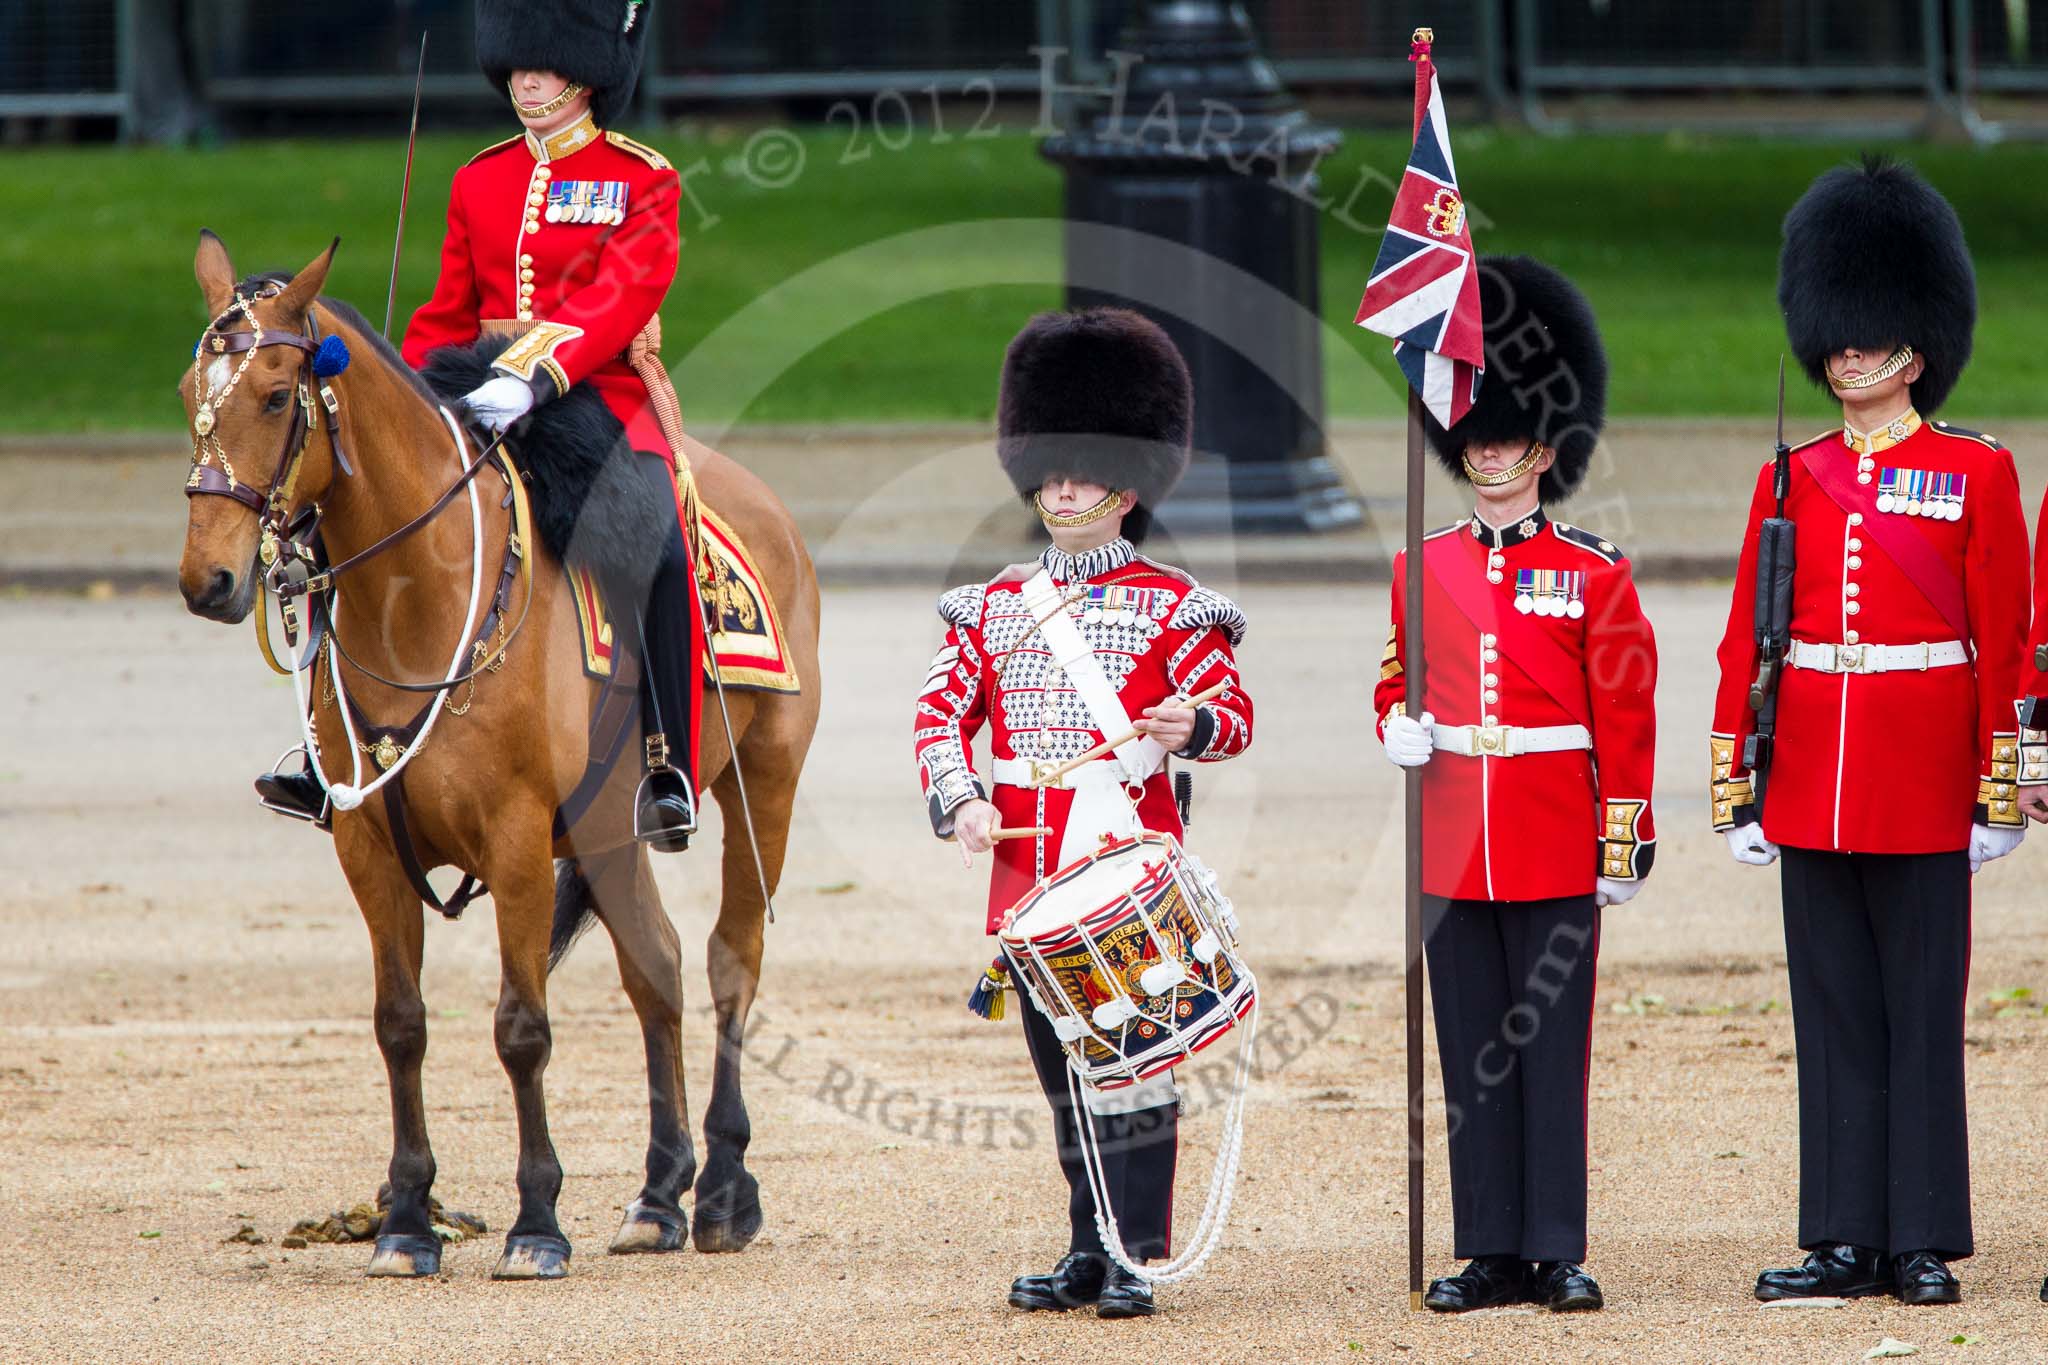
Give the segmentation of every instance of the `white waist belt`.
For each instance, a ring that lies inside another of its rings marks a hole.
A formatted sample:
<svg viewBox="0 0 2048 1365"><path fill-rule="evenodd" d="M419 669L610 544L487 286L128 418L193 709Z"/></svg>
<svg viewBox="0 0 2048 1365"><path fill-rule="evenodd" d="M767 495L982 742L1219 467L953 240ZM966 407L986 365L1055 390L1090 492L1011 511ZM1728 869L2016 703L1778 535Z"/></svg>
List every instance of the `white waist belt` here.
<svg viewBox="0 0 2048 1365"><path fill-rule="evenodd" d="M1465 756L1507 757L1535 753L1586 750L1592 748L1592 738L1588 728L1578 725L1538 727L1496 726L1447 726L1438 724L1431 727L1433 748L1438 751Z"/></svg>
<svg viewBox="0 0 2048 1365"><path fill-rule="evenodd" d="M1970 662L1968 648L1960 641L1903 645L1812 643L1794 640L1787 657L1792 667L1832 674L1854 673L1869 674L1899 671L1917 671L1961 665Z"/></svg>
<svg viewBox="0 0 2048 1365"><path fill-rule="evenodd" d="M1060 761L1044 760L1007 759L998 757L993 760L992 777L996 784L1029 789L1034 785L1036 770L1052 771L1060 766ZM1109 780L1120 786L1124 784L1124 771L1121 763L1112 757L1092 761L1072 770L1055 782L1048 784L1048 790L1074 790L1086 782L1091 771L1102 770Z"/></svg>

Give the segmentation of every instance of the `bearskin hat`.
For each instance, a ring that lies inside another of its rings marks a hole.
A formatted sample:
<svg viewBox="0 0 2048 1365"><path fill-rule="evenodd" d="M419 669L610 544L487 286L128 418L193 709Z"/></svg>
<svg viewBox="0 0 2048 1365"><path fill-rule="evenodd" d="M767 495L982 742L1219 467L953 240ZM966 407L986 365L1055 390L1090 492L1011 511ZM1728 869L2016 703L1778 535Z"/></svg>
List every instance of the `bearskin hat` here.
<svg viewBox="0 0 2048 1365"><path fill-rule="evenodd" d="M1553 466L1539 477L1539 498L1546 504L1568 499L1584 478L1604 423L1609 369L1593 310L1581 292L1558 271L1530 257L1480 257L1480 296L1488 367L1471 410L1448 431L1424 410L1427 441L1447 469L1464 479L1463 455L1468 446L1539 440L1557 453Z"/></svg>
<svg viewBox="0 0 2048 1365"><path fill-rule="evenodd" d="M551 71L592 91L591 114L600 127L609 128L628 110L641 65L652 0L476 0L476 43L479 66L501 97L514 70Z"/></svg>
<svg viewBox="0 0 2048 1365"><path fill-rule="evenodd" d="M1176 486L1189 464L1193 425L1193 388L1189 369L1178 347L1158 324L1131 310L1100 307L1038 314L1011 341L1003 363L998 410L998 458L1019 493L1028 500L1051 477L1068 477L1137 492L1138 508L1125 520L1126 535L1141 538L1151 514Z"/></svg>
<svg viewBox="0 0 2048 1365"><path fill-rule="evenodd" d="M1880 156L1868 156L1860 164L1837 167L1819 176L1785 217L1777 293L1792 350L1815 384L1832 393L1826 374L1826 357L1852 345L1883 355L1898 345L1911 345L1925 366L1910 390L1915 409L1930 415L1946 400L1970 359L1976 313L1974 270L1961 225L1950 203L1906 165Z"/></svg>

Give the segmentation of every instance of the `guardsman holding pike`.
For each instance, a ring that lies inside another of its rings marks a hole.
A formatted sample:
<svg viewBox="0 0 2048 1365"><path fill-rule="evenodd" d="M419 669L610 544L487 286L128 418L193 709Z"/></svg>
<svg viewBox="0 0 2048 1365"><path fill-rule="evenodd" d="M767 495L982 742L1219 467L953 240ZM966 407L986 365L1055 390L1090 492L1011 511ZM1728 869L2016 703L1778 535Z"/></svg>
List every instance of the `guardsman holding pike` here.
<svg viewBox="0 0 2048 1365"><path fill-rule="evenodd" d="M1235 603L1134 548L1187 466L1192 432L1192 384L1184 359L1162 328L1133 311L1101 308L1037 316L1014 338L1005 357L999 403L998 456L1016 488L1034 507L1053 539L1037 562L947 593L938 604L947 629L917 701L913 741L933 831L971 855L994 850L986 929L994 935L1006 911L1048 874L1144 830L1182 836L1185 817L1167 772L1170 757L1203 764L1236 757L1252 740L1253 709L1233 657L1247 625ZM1070 1249L1050 1273L1017 1278L1008 1302L1027 1311L1093 1307L1103 1319L1153 1314L1152 1286L1110 1259L1099 1232L1078 1123L1093 1124L1112 1215L1128 1255L1140 1263L1169 1256L1179 1094L1169 1071L1124 1089L1086 1092L1084 1116L1073 1111L1065 1055L1051 1021L1027 1002L1020 1008L1028 1050L1053 1113L1057 1153L1069 1187ZM1140 737L1041 786L1040 777L1135 729ZM991 731L993 793L977 777L970 752L983 726ZM977 1011L996 1018L1005 973L994 966L976 995Z"/></svg>
<svg viewBox="0 0 2048 1365"><path fill-rule="evenodd" d="M1961 1291L1948 1263L1972 1254L1963 1034L1970 953L1972 874L2018 847L2026 824L2018 803L2019 737L2015 712L2029 620L2027 534L2013 458L1994 438L1932 420L1969 360L1977 306L1972 263L1953 208L1908 166L1874 157L1821 175L1785 218L1778 291L1792 352L1814 382L1841 401L1844 425L1781 454L1759 472L1725 637L1711 743L1713 819L1741 863L1780 863L1788 971L1798 1060L1801 1266L1761 1273L1756 1298L1895 1296L1907 1304L1955 1303Z"/></svg>
<svg viewBox="0 0 2048 1365"><path fill-rule="evenodd" d="M1603 423L1608 368L1592 309L1571 282L1544 264L1520 256L1480 261L1487 372L1472 408L1449 432L1427 417L1427 441L1446 467L1473 487L1475 515L1425 538L1421 569L1396 556L1392 624L1374 702L1387 757L1405 769L1425 764L1422 878L1426 962L1449 1113L1455 1254L1469 1264L1431 1284L1422 1302L1434 1311L1459 1312L1533 1301L1560 1312L1601 1308L1602 1291L1587 1270L1587 1093L1601 908L1631 900L1652 866L1656 836L1652 810L1657 650L1624 554L1601 535L1549 519L1543 507L1566 499L1584 480ZM1426 697L1408 695L1406 575L1423 572Z"/></svg>

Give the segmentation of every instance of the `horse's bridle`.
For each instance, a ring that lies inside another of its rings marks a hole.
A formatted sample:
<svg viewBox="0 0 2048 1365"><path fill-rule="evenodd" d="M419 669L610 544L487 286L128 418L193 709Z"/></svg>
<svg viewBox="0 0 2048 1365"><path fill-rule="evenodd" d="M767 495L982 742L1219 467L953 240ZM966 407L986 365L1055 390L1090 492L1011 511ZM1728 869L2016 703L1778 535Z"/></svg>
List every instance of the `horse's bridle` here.
<svg viewBox="0 0 2048 1365"><path fill-rule="evenodd" d="M265 329L254 314L252 302L277 296L284 287L272 280L246 297L238 291L231 306L210 323L194 352L193 465L184 489L188 498L207 495L228 497L256 513L261 534L258 553L263 579L256 594L260 609L266 588L277 596L287 644L295 651L291 667L280 663L273 652L266 621L259 611L255 629L263 656L276 673L289 675L305 665L297 658L299 623L295 598L314 599L310 628L317 644L321 623L317 599L350 569L384 553L431 521L455 499L497 455L506 433L489 442L426 510L364 550L331 567L323 566L311 543L318 515L291 516L291 505L311 430L313 392L317 389L331 448L344 475L354 475L341 440L338 397L324 379L347 365L345 348L335 370L323 368L324 346L341 344L338 337L321 338L316 313L307 309L308 336ZM257 350L267 346L291 346L302 353L295 381L296 401L269 487L262 492L236 478L226 449L216 434L220 408L242 379ZM384 678L341 650L343 657L372 680L399 691L439 693L473 679L488 665L481 655L471 669L443 682L416 683ZM204 357L242 354L242 363L217 391L207 385ZM516 522L508 535L510 560L526 571L524 539ZM530 586L519 617L494 654L500 656L523 626L533 597ZM301 580L286 576L293 563L305 564L308 576ZM222 332L239 317L249 322L249 332ZM509 485L517 476L506 461L500 465Z"/></svg>
<svg viewBox="0 0 2048 1365"><path fill-rule="evenodd" d="M232 305L210 323L194 351L195 414L192 423L193 464L184 489L188 498L209 495L229 497L256 513L263 536L261 553L267 570L289 538L286 533L291 501L310 436L314 390L318 391L325 427L336 462L345 474L354 474L341 440L338 398L314 368L321 345L317 320L310 308L307 314L308 335L266 330L256 318L251 299L237 292ZM231 460L218 434L219 411L240 382L258 350L271 346L289 346L301 353L295 385L295 403L268 488L260 491L236 478ZM215 391L207 380L207 359L242 354L239 368ZM255 301L277 296L283 287L271 282L254 292ZM222 331L239 317L248 321L250 331Z"/></svg>

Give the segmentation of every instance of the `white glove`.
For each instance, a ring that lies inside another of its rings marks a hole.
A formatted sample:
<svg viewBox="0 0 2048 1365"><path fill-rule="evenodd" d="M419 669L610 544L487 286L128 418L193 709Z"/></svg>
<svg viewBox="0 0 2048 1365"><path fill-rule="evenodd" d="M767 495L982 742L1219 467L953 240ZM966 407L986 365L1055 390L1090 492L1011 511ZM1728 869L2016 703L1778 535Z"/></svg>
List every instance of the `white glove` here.
<svg viewBox="0 0 2048 1365"><path fill-rule="evenodd" d="M1405 769L1419 767L1429 762L1433 752L1432 734L1433 715L1425 712L1419 719L1397 714L1389 718L1383 728L1383 743L1387 756L1394 764Z"/></svg>
<svg viewBox="0 0 2048 1365"><path fill-rule="evenodd" d="M1596 904L1601 907L1625 904L1637 894L1643 883L1639 880L1619 881L1600 876L1596 882Z"/></svg>
<svg viewBox="0 0 2048 1365"><path fill-rule="evenodd" d="M462 402L477 419L492 431L501 432L526 414L534 406L534 396L531 386L525 381L512 376L501 376L490 380L465 396Z"/></svg>
<svg viewBox="0 0 2048 1365"><path fill-rule="evenodd" d="M1765 838L1759 821L1730 828L1726 834L1731 851L1737 862L1757 866L1768 866L1778 858L1780 849Z"/></svg>
<svg viewBox="0 0 2048 1365"><path fill-rule="evenodd" d="M1979 872L1983 864L2005 856L2018 848L2025 834L2025 827L1994 827L1973 823L1968 852L1972 874Z"/></svg>

